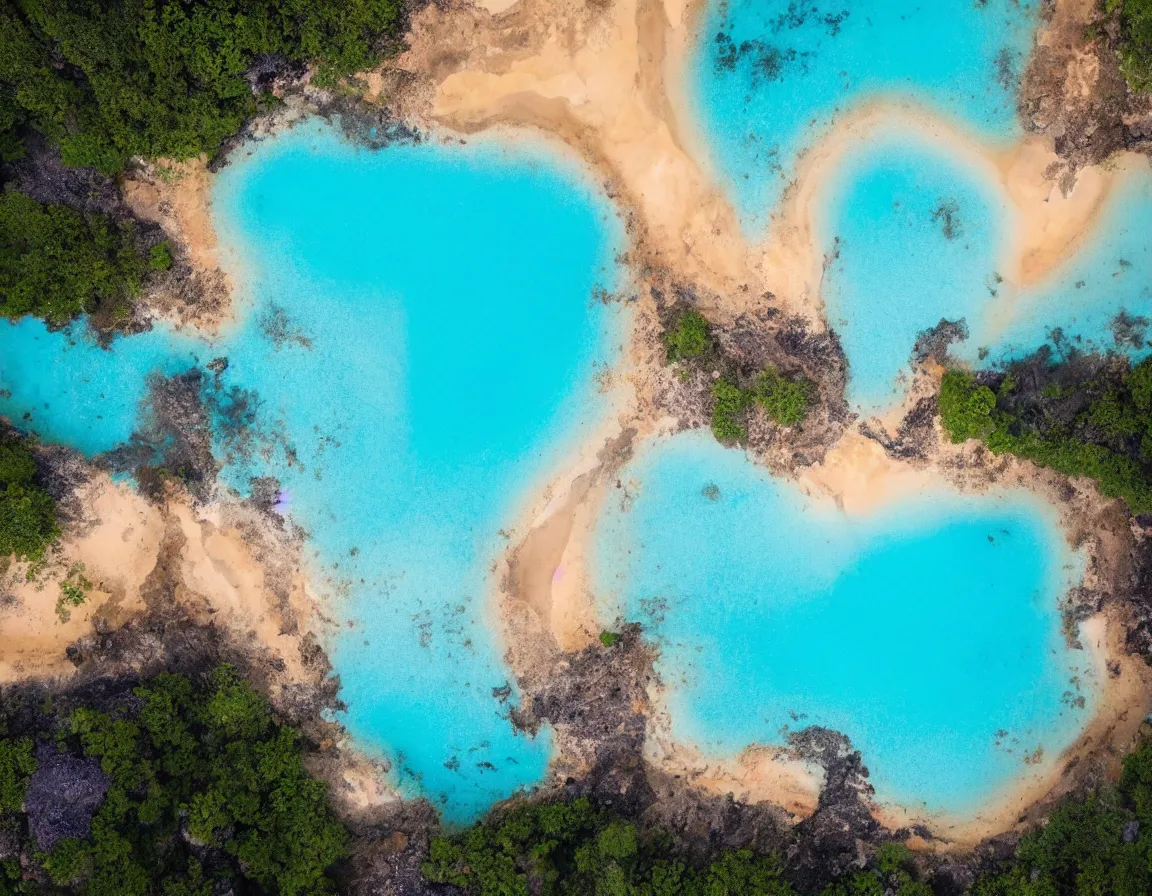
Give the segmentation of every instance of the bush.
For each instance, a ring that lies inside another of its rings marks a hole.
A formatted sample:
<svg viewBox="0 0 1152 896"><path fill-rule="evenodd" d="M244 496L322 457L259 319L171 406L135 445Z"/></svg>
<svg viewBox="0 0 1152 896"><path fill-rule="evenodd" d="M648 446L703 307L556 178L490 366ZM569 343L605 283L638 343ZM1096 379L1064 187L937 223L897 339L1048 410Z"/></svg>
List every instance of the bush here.
<svg viewBox="0 0 1152 896"><path fill-rule="evenodd" d="M135 248L131 232L117 228L107 217L80 213L62 205L44 205L19 192L7 191L0 193L0 315L14 320L32 314L60 327L81 313L102 310L109 318L124 317L139 288L146 264Z"/></svg>
<svg viewBox="0 0 1152 896"><path fill-rule="evenodd" d="M305 774L294 730L275 721L266 702L227 666L220 666L203 685L179 675L161 674L135 689L136 703L108 713L85 707L75 709L62 739L69 750L97 759L109 781L108 793L92 820L90 837L60 840L41 861L51 880L92 896L144 896L148 894L209 894L213 890L200 862L211 856L219 877L221 859L231 859L230 875L243 878L261 892L283 896L308 896L334 892L326 871L346 853L346 832L326 805L326 786ZM0 785L4 765L0 753Z"/></svg>
<svg viewBox="0 0 1152 896"><path fill-rule="evenodd" d="M1108 11L1120 9L1120 46L1121 68L1131 87L1139 91L1152 90L1152 0L1108 0Z"/></svg>
<svg viewBox="0 0 1152 896"><path fill-rule="evenodd" d="M215 151L258 107L245 74L258 55L278 55L294 61L315 63L318 83L332 84L340 76L370 67L375 60L374 46L381 36L398 30L401 6L397 0L250 0L112 0L101 4L70 0L0 0L0 82L7 118L21 118L59 145L65 162L116 174L132 156L184 159Z"/></svg>
<svg viewBox="0 0 1152 896"><path fill-rule="evenodd" d="M6 432L0 427L0 558L11 556L36 561L42 558L46 549L59 535L55 500L36 483L37 466L27 440L10 431Z"/></svg>
<svg viewBox="0 0 1152 896"><path fill-rule="evenodd" d="M711 393L714 400L711 425L712 431L717 440L726 445L742 443L747 437L747 411L752 399L751 394L741 388L729 379L721 378L711 385Z"/></svg>
<svg viewBox="0 0 1152 896"><path fill-rule="evenodd" d="M996 405L996 396L989 387L979 385L969 376L960 370L949 370L943 376L940 389L939 406L942 425L952 442L958 444L972 438L982 438L992 429L990 414Z"/></svg>
<svg viewBox="0 0 1152 896"><path fill-rule="evenodd" d="M152 247L150 251L148 265L151 270L156 271L167 271L172 267L173 260L169 243L165 241Z"/></svg>
<svg viewBox="0 0 1152 896"><path fill-rule="evenodd" d="M662 337L667 350L667 358L669 362L685 359L696 359L707 355L712 351L713 345L707 319L697 311L689 309L679 313L674 322L664 333Z"/></svg>
<svg viewBox="0 0 1152 896"><path fill-rule="evenodd" d="M1152 513L1152 380L1152 357L1129 369L1120 379L1096 378L1068 386L1049 385L1032 394L1021 397L1011 374L1004 378L998 394L963 371L949 370L942 379L939 401L942 426L955 444L974 437L982 440L995 454L1009 453L1066 475L1091 478L1104 496L1124 499L1132 513Z"/></svg>
<svg viewBox="0 0 1152 896"><path fill-rule="evenodd" d="M779 374L775 369L770 367L761 373L752 386L753 397L765 410L770 419L783 426L793 426L802 422L806 416L813 386L806 380L789 379Z"/></svg>
<svg viewBox="0 0 1152 896"><path fill-rule="evenodd" d="M582 798L568 803L525 805L499 816L494 814L456 836L435 838L422 872L430 881L457 886L473 896L529 896L535 894L592 894L599 896L795 896L792 888L783 876L781 863L775 856L758 854L750 850L720 850L709 863L698 868L671 856L665 837L658 830L645 838L633 824Z"/></svg>

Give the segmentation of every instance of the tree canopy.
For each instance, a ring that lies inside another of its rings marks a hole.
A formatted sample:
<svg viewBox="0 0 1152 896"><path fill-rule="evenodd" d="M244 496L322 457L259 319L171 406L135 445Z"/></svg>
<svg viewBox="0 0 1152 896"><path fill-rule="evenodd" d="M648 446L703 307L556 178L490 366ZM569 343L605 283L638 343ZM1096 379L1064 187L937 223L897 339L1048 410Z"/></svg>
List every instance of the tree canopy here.
<svg viewBox="0 0 1152 896"><path fill-rule="evenodd" d="M9 190L0 192L0 315L13 320L31 314L59 327L80 314L99 311L110 321L125 318L150 262L137 248L130 228L121 229L106 216L82 213L61 204L42 204L22 193ZM157 266L166 260L159 257Z"/></svg>
<svg viewBox="0 0 1152 896"><path fill-rule="evenodd" d="M55 501L37 482L38 467L28 440L5 428L0 423L0 560L14 555L18 559L39 560L59 533Z"/></svg>
<svg viewBox="0 0 1152 896"><path fill-rule="evenodd" d="M115 174L132 156L184 159L214 150L256 110L256 99L245 75L257 57L273 55L316 65L320 82L372 66L377 40L396 29L401 16L399 0L112 0L98 4L84 0L0 0L0 134L0 151L12 152L12 134L19 125L30 125L59 146L65 162Z"/></svg>
<svg viewBox="0 0 1152 896"><path fill-rule="evenodd" d="M43 847L27 832L24 851L34 862L24 867L12 858L0 863L0 894L61 892L100 896L199 896L230 890L289 896L317 896L335 891L327 871L346 854L347 834L326 804L326 786L304 772L296 731L275 719L266 701L226 665L202 679L164 673L144 682L113 707L80 706L47 727L55 736L45 739L34 757L29 737L0 739L0 821L9 831L21 812L40 818L40 836L60 815L35 804L30 787L42 750L54 759L56 776L97 761L105 789L96 799L86 836L66 835ZM37 800L51 799L51 792L42 788Z"/></svg>
<svg viewBox="0 0 1152 896"><path fill-rule="evenodd" d="M943 376L940 392L940 411L943 428L955 444L974 438L982 440L995 454L1009 453L1070 476L1093 478L1103 495L1124 499L1133 513L1152 513L1152 357L1131 368L1103 367L1088 379L1061 384L1059 365L1029 366L1030 379L1049 377L1051 381L1037 389L1020 390L1016 374L977 377L960 370L950 370Z"/></svg>

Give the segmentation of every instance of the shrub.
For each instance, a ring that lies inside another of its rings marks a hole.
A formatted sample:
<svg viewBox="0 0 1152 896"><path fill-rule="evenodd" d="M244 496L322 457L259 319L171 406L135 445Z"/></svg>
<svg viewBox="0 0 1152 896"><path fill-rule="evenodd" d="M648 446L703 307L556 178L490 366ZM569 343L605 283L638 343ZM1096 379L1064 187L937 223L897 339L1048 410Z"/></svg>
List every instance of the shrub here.
<svg viewBox="0 0 1152 896"><path fill-rule="evenodd" d="M670 855L665 837L658 831L646 837L631 823L593 805L587 798L565 803L524 805L498 816L496 812L457 836L435 838L422 872L431 882L455 885L473 896L529 896L533 894L598 894L626 896L795 896L792 888L784 878L778 858L746 850L721 850L706 864L698 868Z"/></svg>
<svg viewBox="0 0 1152 896"><path fill-rule="evenodd" d="M700 358L710 353L713 346L707 319L697 311L689 309L679 313L674 322L664 333L662 337L667 350L667 358L669 362L678 360Z"/></svg>
<svg viewBox="0 0 1152 896"><path fill-rule="evenodd" d="M0 740L0 813L20 813L31 775L35 772L37 763L34 756L32 739L26 738Z"/></svg>
<svg viewBox="0 0 1152 896"><path fill-rule="evenodd" d="M169 243L165 241L152 247L150 251L148 265L151 270L156 271L167 271L172 267L173 260Z"/></svg>
<svg viewBox="0 0 1152 896"><path fill-rule="evenodd" d="M112 317L123 316L133 297L138 293L146 264L135 248L130 231L118 229L107 217L83 214L62 205L42 204L25 195L11 190L0 193L0 315L14 320L31 314L59 327L82 313L103 310Z"/></svg>
<svg viewBox="0 0 1152 896"><path fill-rule="evenodd" d="M728 378L723 377L712 384L711 393L714 400L711 426L713 433L717 440L726 445L739 444L747 439L747 411L752 398L750 393L742 389Z"/></svg>
<svg viewBox="0 0 1152 896"><path fill-rule="evenodd" d="M256 101L245 75L257 56L272 54L317 65L316 81L331 84L342 75L369 68L375 59L374 45L381 36L397 32L401 8L397 0L316 0L310 3L281 0L186 2L179 0L113 0L103 3L82 3L77 0L5 0L0 6L0 79L9 116L20 116L60 146L65 162L116 174L132 156L184 159L214 150L256 110Z"/></svg>
<svg viewBox="0 0 1152 896"><path fill-rule="evenodd" d="M1152 513L1152 413L1152 357L1110 382L1095 379L1057 388L1047 385L1029 395L1021 396L1018 387L998 390L1000 395L962 371L949 370L942 379L939 402L942 426L955 443L978 437L996 454L1009 453L1069 476L1091 478L1104 496L1124 499L1132 513ZM1068 423L1070 413L1063 408L1084 408Z"/></svg>
<svg viewBox="0 0 1152 896"><path fill-rule="evenodd" d="M989 387L978 385L972 377L959 370L949 370L944 374L940 389L939 406L942 425L953 443L961 443L972 438L983 438L991 429L990 415L996 404L996 396Z"/></svg>
<svg viewBox="0 0 1152 896"><path fill-rule="evenodd" d="M232 872L266 893L287 896L310 896L334 891L326 872L345 853L347 834L326 805L326 786L306 775L293 730L274 720L267 703L229 667L221 665L202 686L181 675L161 674L135 689L139 709L104 712L81 706L72 715L66 745L98 760L110 783L106 798L93 818L90 837L60 841L44 860L45 869L57 883L74 882L83 893L98 894L212 893L200 863L206 852L233 858Z"/></svg>
<svg viewBox="0 0 1152 896"><path fill-rule="evenodd" d="M765 410L770 419L783 426L793 426L802 422L806 416L813 386L806 380L790 379L781 375L773 368L769 367L761 373L752 386L753 397Z"/></svg>
<svg viewBox="0 0 1152 896"><path fill-rule="evenodd" d="M26 439L0 428L0 558L14 555L18 559L39 560L59 533L54 499L35 482L37 466Z"/></svg>
<svg viewBox="0 0 1152 896"><path fill-rule="evenodd" d="M1152 0L1108 0L1108 11L1120 9L1120 46L1121 68L1131 87L1139 91L1152 90Z"/></svg>

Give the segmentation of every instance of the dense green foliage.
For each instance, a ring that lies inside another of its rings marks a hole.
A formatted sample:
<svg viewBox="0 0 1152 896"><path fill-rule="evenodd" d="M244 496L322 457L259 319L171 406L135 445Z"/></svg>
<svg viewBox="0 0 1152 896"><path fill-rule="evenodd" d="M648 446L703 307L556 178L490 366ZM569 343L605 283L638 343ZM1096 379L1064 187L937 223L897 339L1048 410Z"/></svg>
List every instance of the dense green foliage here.
<svg viewBox="0 0 1152 896"><path fill-rule="evenodd" d="M434 839L429 858L422 870L431 881L453 884L476 896L558 896L562 894L591 894L616 896L791 896L793 890L782 877L778 859L745 851L722 853L702 869L668 856L667 846L658 839L645 841L635 826L595 807L585 798L571 802L522 806L503 816L480 822L457 837Z"/></svg>
<svg viewBox="0 0 1152 896"><path fill-rule="evenodd" d="M1108 11L1120 9L1121 39L1121 68L1133 89L1143 91L1152 90L1152 0L1108 0Z"/></svg>
<svg viewBox="0 0 1152 896"><path fill-rule="evenodd" d="M632 824L582 798L566 803L524 805L502 815L493 814L459 835L434 839L423 873L431 881L456 885L472 896L678 896L795 896L795 890L784 876L780 859L746 849L717 851L701 864L676 857L667 836L659 830L645 833ZM821 896L913 896L931 896L932 890L910 872L910 853L901 845L892 843L878 849L874 868L854 873L828 887Z"/></svg>
<svg viewBox="0 0 1152 896"><path fill-rule="evenodd" d="M812 384L806 380L785 378L773 368L768 368L757 377L750 390L754 400L763 407L769 418L782 426L793 426L802 422L806 417L812 392Z"/></svg>
<svg viewBox="0 0 1152 896"><path fill-rule="evenodd" d="M59 533L54 499L36 482L37 463L30 449L28 440L0 427L0 561L15 554L18 559L39 560L45 551Z"/></svg>
<svg viewBox="0 0 1152 896"><path fill-rule="evenodd" d="M1119 787L1091 794L1082 800L1067 799L1052 814L1046 825L1029 833L1018 846L1014 862L1008 869L981 879L973 889L974 896L1145 896L1152 891L1152 741L1147 740L1126 759Z"/></svg>
<svg viewBox="0 0 1152 896"><path fill-rule="evenodd" d="M16 813L21 811L29 779L37 766L33 753L33 742L29 737L20 738L0 740L0 813Z"/></svg>
<svg viewBox="0 0 1152 896"><path fill-rule="evenodd" d="M710 386L713 398L712 429L715 437L724 444L738 444L747 438L747 411L755 404L760 405L771 420L783 426L795 426L806 418L812 390L811 382L801 379L789 379L770 367L756 376L749 387L740 387L731 377L721 377Z"/></svg>
<svg viewBox="0 0 1152 896"><path fill-rule="evenodd" d="M374 62L376 42L400 24L399 0L111 0L99 4L85 0L0 0L0 132L8 135L0 144L12 153L12 131L24 122L58 143L66 164L91 166L108 173L118 172L132 156L184 159L214 150L258 108L245 74L257 55L272 54L317 65L317 80L330 83L339 76L369 67Z"/></svg>
<svg viewBox="0 0 1152 896"><path fill-rule="evenodd" d="M727 377L722 377L711 384L711 392L713 399L713 406L711 428L716 439L724 444L735 444L744 441L747 437L747 412L752 400L751 392L743 389Z"/></svg>
<svg viewBox="0 0 1152 896"><path fill-rule="evenodd" d="M1070 476L1083 476L1094 479L1103 495L1124 499L1133 513L1152 513L1152 359L1148 359L1118 376L1104 376L1064 386L1049 385L1041 394L1021 395L1014 375L1001 377L996 389L959 370L948 371L941 382L940 409L942 425L954 443L979 438L996 454L1009 453Z"/></svg>
<svg viewBox="0 0 1152 896"><path fill-rule="evenodd" d="M162 674L140 685L119 708L106 713L85 706L74 710L55 739L72 754L96 758L108 779L108 791L93 818L89 837L61 839L48 854L38 853L33 842L25 848L39 866L25 880L6 884L0 877L0 894L62 891L97 896L210 896L217 880L246 881L242 892L306 896L335 892L325 872L345 854L346 832L325 804L326 786L305 774L294 730L275 721L265 700L244 683L229 666L221 666L202 684L180 675ZM0 812L19 812L35 763L29 738L0 740Z"/></svg>
<svg viewBox="0 0 1152 896"><path fill-rule="evenodd" d="M741 444L748 437L748 412L755 405L762 407L767 417L782 426L795 426L805 419L813 393L812 384L807 380L783 376L773 367L751 373L738 371L735 364L720 351L712 336L710 324L702 314L690 308L680 310L669 321L662 335L669 363L680 363L682 377L688 377L693 369L715 377L709 386L712 403L711 429L718 441L728 445Z"/></svg>
<svg viewBox="0 0 1152 896"><path fill-rule="evenodd" d="M664 333L662 337L667 350L667 357L669 361L700 358L712 352L713 344L707 319L697 311L688 308L680 312Z"/></svg>
<svg viewBox="0 0 1152 896"><path fill-rule="evenodd" d="M0 191L0 315L12 319L32 314L60 326L81 313L99 311L110 321L124 316L138 290L148 262L136 249L131 231L118 228L106 216L86 215L62 205L44 205L17 191ZM167 265L172 264L166 245L160 252L167 254Z"/></svg>

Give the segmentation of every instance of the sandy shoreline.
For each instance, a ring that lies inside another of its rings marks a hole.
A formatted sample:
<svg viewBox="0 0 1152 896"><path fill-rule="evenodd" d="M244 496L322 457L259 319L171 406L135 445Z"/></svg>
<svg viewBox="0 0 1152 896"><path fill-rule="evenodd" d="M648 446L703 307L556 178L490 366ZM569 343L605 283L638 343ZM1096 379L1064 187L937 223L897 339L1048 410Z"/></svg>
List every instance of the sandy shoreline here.
<svg viewBox="0 0 1152 896"><path fill-rule="evenodd" d="M702 0L622 0L605 8L571 0L485 0L485 10L429 5L414 16L411 49L391 67L417 75L409 112L417 122L460 134L500 131L512 142L527 130L580 159L616 202L629 229L628 257L633 271L657 268L701 289L717 304L704 310L720 319L769 305L824 328L821 204L839 165L862 144L890 132L941 146L998 190L1011 210L1011 233L1002 262L1007 280L1020 288L1050 278L1089 236L1107 199L1121 187L1129 164L1082 170L1074 183L1056 183L1051 139L1033 136L1006 150L983 143L937 115L904 102L875 98L842 117L802 159L774 224L760 239L748 240L721 188L684 90L684 69L702 7ZM19 613L0 614L0 681L68 675L65 647L102 624L110 625L146 610L142 589L170 529L183 538L180 563L189 606L274 651L285 664L284 686L308 678L300 633L328 625L297 566L289 591L294 624L287 624L280 599L267 586L268 567L254 554L244 527L218 507L202 513L178 502L161 513L121 486L99 481L84 499L97 524L63 545L59 564L41 583L19 586ZM517 679L528 682L558 654L591 645L601 625L589 576L591 532L633 442L676 427L660 416L650 380L659 355L651 343L651 299L643 298L603 424L525 494L505 556L493 571L489 616ZM893 827L924 822L953 849L1014 827L1043 809L1085 756L1119 756L1151 706L1152 682L1145 664L1125 652L1123 618L1094 617L1085 634L1104 668L1099 710L1074 747L1032 771L1001 799L968 819L930 816L891 806L875 806L876 817ZM200 312L160 307L159 312L213 334L235 317L235 285L222 266L210 209L211 176L201 161L169 174L143 172L123 184L125 197L136 213L163 226L219 303ZM785 750L755 745L721 763L671 739L654 689L648 762L714 793L781 805L796 819L815 810L822 776ZM878 443L854 429L800 479L803 486L836 502L848 513L868 513L884 502L939 482L972 485L987 473L983 468L945 469L959 454L948 445L927 465L892 460ZM65 625L54 618L58 576L78 561L97 585L90 601ZM396 798L379 780L380 769L365 760L346 770L347 798L357 806ZM1052 476L1012 463L996 473L1054 497ZM1007 325L1014 309L1007 303L992 309L996 326ZM367 83L377 92L385 76L375 72ZM1067 515L1074 505L1052 497Z"/></svg>

